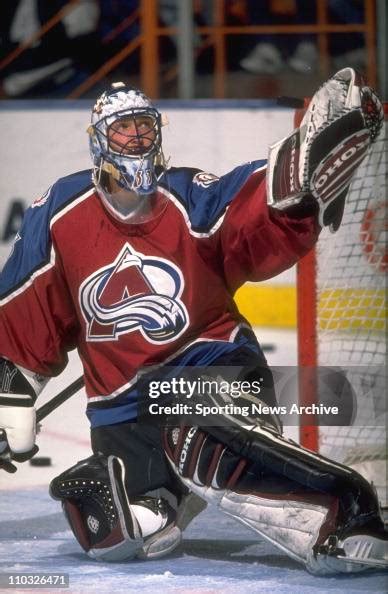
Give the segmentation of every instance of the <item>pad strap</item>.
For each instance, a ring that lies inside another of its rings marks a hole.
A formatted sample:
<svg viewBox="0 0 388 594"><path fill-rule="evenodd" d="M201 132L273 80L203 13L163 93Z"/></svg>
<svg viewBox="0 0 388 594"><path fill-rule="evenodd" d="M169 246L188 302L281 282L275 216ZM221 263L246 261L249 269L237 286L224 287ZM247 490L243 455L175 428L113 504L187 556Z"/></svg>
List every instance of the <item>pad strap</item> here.
<svg viewBox="0 0 388 594"><path fill-rule="evenodd" d="M231 427L208 427L209 433L222 443L227 444L238 455L254 462L258 468L264 468L295 482L304 487L338 497L339 507L338 527L342 531L346 532L356 526L367 524L371 519L380 517L380 508L374 489L362 476L352 469L306 449L263 426L258 425L250 431L238 429Z"/></svg>

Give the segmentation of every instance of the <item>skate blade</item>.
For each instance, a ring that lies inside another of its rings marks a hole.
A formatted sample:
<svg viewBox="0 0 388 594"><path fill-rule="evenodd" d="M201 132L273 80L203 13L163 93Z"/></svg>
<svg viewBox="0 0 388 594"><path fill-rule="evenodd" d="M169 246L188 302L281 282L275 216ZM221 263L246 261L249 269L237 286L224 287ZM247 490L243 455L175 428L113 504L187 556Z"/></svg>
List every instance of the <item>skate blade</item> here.
<svg viewBox="0 0 388 594"><path fill-rule="evenodd" d="M371 567L388 568L388 540L384 540L370 535L359 535L348 537L340 546L345 555L339 555L342 557L348 562Z"/></svg>
<svg viewBox="0 0 388 594"><path fill-rule="evenodd" d="M342 543L334 536L330 536L324 545L320 546L318 551L309 558L306 565L308 570L315 575L327 575L331 574L359 572L369 570L384 570L388 569L388 541L369 535L357 535L346 538Z"/></svg>

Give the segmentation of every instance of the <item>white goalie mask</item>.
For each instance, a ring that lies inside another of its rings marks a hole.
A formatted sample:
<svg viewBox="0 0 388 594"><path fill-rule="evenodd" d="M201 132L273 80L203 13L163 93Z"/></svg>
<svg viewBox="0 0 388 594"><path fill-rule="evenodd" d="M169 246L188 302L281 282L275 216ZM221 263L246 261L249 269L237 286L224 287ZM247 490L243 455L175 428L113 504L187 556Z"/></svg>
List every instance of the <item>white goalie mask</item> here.
<svg viewBox="0 0 388 594"><path fill-rule="evenodd" d="M125 219L128 214L124 207L120 206L107 186L106 181L110 175L117 183L120 189L145 197L150 197L156 188L158 178L164 171L164 159L161 147L161 115L148 98L139 90L120 83L114 83L109 91L104 92L97 100L92 110L91 123L88 129L90 137L90 151L93 163L93 180L99 193L112 209L119 212L120 217ZM158 173L154 170L158 166Z"/></svg>

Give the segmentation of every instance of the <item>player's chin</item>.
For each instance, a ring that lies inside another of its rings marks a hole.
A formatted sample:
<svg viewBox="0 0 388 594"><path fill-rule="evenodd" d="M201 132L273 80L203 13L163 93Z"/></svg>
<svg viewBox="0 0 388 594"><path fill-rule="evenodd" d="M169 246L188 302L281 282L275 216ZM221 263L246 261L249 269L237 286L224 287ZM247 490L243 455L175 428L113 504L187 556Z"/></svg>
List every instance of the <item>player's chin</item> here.
<svg viewBox="0 0 388 594"><path fill-rule="evenodd" d="M147 153L150 149L151 143L146 146L144 144L140 145L136 144L130 145L125 145L125 146L110 142L110 146L111 150L118 154L122 156L126 156L134 158L140 158Z"/></svg>

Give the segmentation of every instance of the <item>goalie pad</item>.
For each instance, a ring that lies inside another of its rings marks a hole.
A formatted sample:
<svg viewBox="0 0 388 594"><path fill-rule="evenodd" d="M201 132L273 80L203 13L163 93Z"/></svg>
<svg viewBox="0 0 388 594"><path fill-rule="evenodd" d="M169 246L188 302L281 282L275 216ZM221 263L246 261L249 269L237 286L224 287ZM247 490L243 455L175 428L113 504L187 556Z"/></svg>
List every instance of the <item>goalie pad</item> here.
<svg viewBox="0 0 388 594"><path fill-rule="evenodd" d="M95 559L105 561L118 561L135 558L158 558L170 552L181 542L181 531L175 524L176 512L165 499L145 496L132 498L129 502L125 489L125 470L122 460L115 456L106 456L98 454L81 461L54 479L50 485L50 495L55 499L61 500L64 513L77 540L89 556Z"/></svg>
<svg viewBox="0 0 388 594"><path fill-rule="evenodd" d="M362 79L350 68L345 68L328 80L314 95L299 127L287 137L269 148L267 176L267 189L268 203L275 208L282 210L298 204L307 196L313 196L318 204L320 226L330 226L331 231L336 231L341 223L347 191L352 178L364 158L371 143L375 141L381 129L384 117L381 103L372 89L364 85Z"/></svg>
<svg viewBox="0 0 388 594"><path fill-rule="evenodd" d="M257 440L236 428L207 427L206 431L196 427L165 429L165 450L172 467L189 489L207 501L248 526L291 557L304 564L311 573L322 574L351 571L388 565L386 557L387 535L384 530L374 492L360 476L357 481L354 472L346 468L330 469L330 463L286 440L277 433L263 428L262 440L257 434L258 427L253 428ZM356 545L361 537L369 543L369 561L363 547L363 559L358 563L359 550ZM329 556L327 548L336 538L339 546L334 553L332 548ZM351 562L344 558L346 548L353 558ZM343 475L342 483L335 477L336 472ZM346 488L346 478L352 484ZM242 449L246 455L241 455Z"/></svg>

